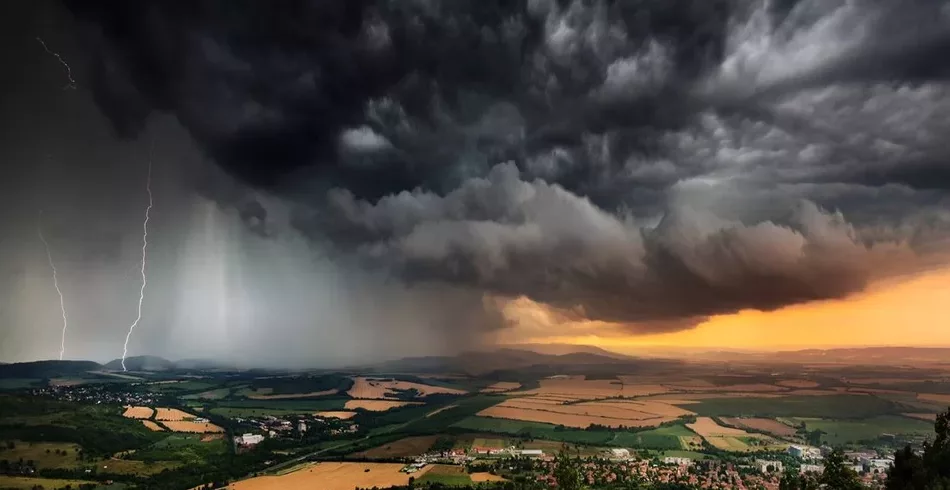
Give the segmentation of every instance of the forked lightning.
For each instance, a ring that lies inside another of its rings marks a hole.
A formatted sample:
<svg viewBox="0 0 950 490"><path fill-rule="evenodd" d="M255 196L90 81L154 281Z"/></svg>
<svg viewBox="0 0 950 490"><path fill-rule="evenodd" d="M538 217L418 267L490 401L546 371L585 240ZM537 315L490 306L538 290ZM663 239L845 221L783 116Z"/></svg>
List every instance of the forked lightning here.
<svg viewBox="0 0 950 490"><path fill-rule="evenodd" d="M46 43L40 38L36 36L36 39L42 46L45 51L49 54L55 57L64 68L66 73L67 77L69 83L63 89L76 89L76 82L72 76L71 68L65 60L60 54L49 49Z"/></svg>
<svg viewBox="0 0 950 490"><path fill-rule="evenodd" d="M61 346L59 354L59 360L63 360L65 349L65 341L68 323L63 294L58 284L57 270L52 257L49 245L43 233L41 225L38 229L39 238L43 242L49 265L52 271L53 284L58 294L60 303L63 322L61 341Z"/></svg>
<svg viewBox="0 0 950 490"><path fill-rule="evenodd" d="M146 272L147 246L149 214L153 204L151 185L152 160L151 149L149 153L148 170L146 184L146 188L148 196L148 203L145 213L145 218L143 224L143 241L141 270L142 282L140 292L140 297L138 302L137 317L130 327L125 340L121 362L123 371L127 371L125 363L128 351L128 344L133 331L141 319L142 315L142 306L144 298L144 293L147 283Z"/></svg>

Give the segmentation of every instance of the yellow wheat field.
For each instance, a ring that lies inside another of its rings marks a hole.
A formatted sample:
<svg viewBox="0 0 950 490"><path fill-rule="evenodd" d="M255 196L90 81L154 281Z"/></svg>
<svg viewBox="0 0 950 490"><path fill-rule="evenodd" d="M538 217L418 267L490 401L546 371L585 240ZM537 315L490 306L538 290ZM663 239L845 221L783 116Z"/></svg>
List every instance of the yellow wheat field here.
<svg viewBox="0 0 950 490"><path fill-rule="evenodd" d="M327 418L346 419L351 418L356 415L356 412L346 411L323 411L314 413L315 416Z"/></svg>
<svg viewBox="0 0 950 490"><path fill-rule="evenodd" d="M620 405L628 409L632 409L654 415L655 416L672 417L676 418L695 414L692 412L668 402L662 402L647 400L606 400L595 403L606 405Z"/></svg>
<svg viewBox="0 0 950 490"><path fill-rule="evenodd" d="M149 420L141 420L142 423L149 429L153 431L164 431L164 428L163 428L154 422Z"/></svg>
<svg viewBox="0 0 950 490"><path fill-rule="evenodd" d="M161 421L177 421L193 419L196 417L189 413L173 408L162 408L160 407L155 409L156 413L155 419Z"/></svg>
<svg viewBox="0 0 950 490"><path fill-rule="evenodd" d="M140 419L148 419L152 417L153 411L151 408L147 407L134 406L128 406L122 415L127 418Z"/></svg>
<svg viewBox="0 0 950 490"><path fill-rule="evenodd" d="M500 476L485 472L481 472L477 473L470 473L471 480L475 483L487 482L502 481L507 481L506 479Z"/></svg>
<svg viewBox="0 0 950 490"><path fill-rule="evenodd" d="M184 421L178 420L180 421L163 421L163 424L170 430L174 432L201 433L217 433L224 432L223 428L210 423L204 422Z"/></svg>
<svg viewBox="0 0 950 490"><path fill-rule="evenodd" d="M524 393L528 395L536 395L546 397L564 397L575 400L592 400L616 397L630 397L651 395L669 392L668 388L658 384L634 384L620 380L588 380L581 376L574 376L544 379L540 381L540 387Z"/></svg>
<svg viewBox="0 0 950 490"><path fill-rule="evenodd" d="M356 488L385 488L408 485L410 475L418 479L432 466L426 467L411 475L399 472L403 464L375 463L324 462L304 467L297 471L279 476L263 476L233 483L226 488L233 490L302 490L306 489L333 490L352 490Z"/></svg>
<svg viewBox="0 0 950 490"><path fill-rule="evenodd" d="M344 408L347 410L351 410L362 409L370 411L386 411L395 408L411 405L418 405L421 403L413 402L405 402L385 400L348 400L345 404Z"/></svg>
<svg viewBox="0 0 950 490"><path fill-rule="evenodd" d="M486 393L497 393L511 391L515 390L521 387L521 384L516 382L498 382L487 387L481 390L481 392Z"/></svg>
<svg viewBox="0 0 950 490"><path fill-rule="evenodd" d="M465 391L454 389L417 383L378 378L359 377L355 377L353 386L347 392L352 398L367 399L393 399L397 398L397 394L395 390L406 390L413 389L418 391L421 398L433 394L455 394L459 395L467 393Z"/></svg>

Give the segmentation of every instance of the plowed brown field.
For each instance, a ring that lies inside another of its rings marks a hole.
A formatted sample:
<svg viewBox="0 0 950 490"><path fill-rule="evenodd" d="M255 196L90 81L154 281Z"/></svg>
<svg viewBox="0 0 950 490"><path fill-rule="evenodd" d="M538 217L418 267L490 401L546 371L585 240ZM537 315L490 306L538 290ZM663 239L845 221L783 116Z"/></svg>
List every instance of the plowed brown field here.
<svg viewBox="0 0 950 490"><path fill-rule="evenodd" d="M301 490L305 489L334 490L352 490L356 488L385 488L408 485L410 475L417 479L423 475L431 466L411 475L398 471L404 466L400 464L380 463L364 463L326 462L312 465L291 473L279 476L263 476L233 483L226 488L233 490Z"/></svg>

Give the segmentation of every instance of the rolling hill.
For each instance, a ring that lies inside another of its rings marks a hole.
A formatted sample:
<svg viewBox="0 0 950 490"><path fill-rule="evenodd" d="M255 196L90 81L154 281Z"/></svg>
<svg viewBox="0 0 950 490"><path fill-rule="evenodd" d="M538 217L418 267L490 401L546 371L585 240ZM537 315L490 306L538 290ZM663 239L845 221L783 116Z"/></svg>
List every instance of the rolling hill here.
<svg viewBox="0 0 950 490"><path fill-rule="evenodd" d="M141 356L127 357L125 361L125 366L127 370L134 371L165 371L175 369L176 365L175 363L166 359L156 356L149 356ZM123 370L121 359L116 359L104 365L105 369L117 371Z"/></svg>
<svg viewBox="0 0 950 490"><path fill-rule="evenodd" d="M102 365L92 361L70 361L48 360L0 365L0 378L50 378L74 376L82 375L90 371L102 369Z"/></svg>

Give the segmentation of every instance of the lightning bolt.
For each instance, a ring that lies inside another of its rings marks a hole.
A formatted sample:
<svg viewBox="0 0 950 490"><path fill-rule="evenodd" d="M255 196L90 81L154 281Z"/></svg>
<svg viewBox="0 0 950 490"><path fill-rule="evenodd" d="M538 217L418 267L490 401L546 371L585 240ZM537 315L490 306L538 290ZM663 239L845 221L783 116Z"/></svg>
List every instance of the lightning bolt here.
<svg viewBox="0 0 950 490"><path fill-rule="evenodd" d="M130 327L124 343L122 359L121 362L123 371L127 371L125 364L128 351L128 343L134 329L142 318L142 306L144 298L144 293L147 284L146 273L147 245L149 213L153 205L151 186L152 159L151 148L149 152L148 171L146 183L146 188L148 196L148 205L145 212L145 218L143 224L143 241L141 270L142 282L138 304L138 310L137 317Z"/></svg>
<svg viewBox="0 0 950 490"><path fill-rule="evenodd" d="M69 82L63 89L76 89L76 81L72 78L71 68L65 60L60 54L49 49L47 45L40 37L36 37L36 39L42 46L45 51L49 54L55 57L64 68Z"/></svg>
<svg viewBox="0 0 950 490"><path fill-rule="evenodd" d="M68 323L63 294L58 284L57 271L51 253L49 245L43 234L41 225L38 229L39 238L44 245L49 265L52 271L53 284L59 296L59 300L61 308L63 323L61 342L61 348L59 354L59 360L63 360L65 349L65 340Z"/></svg>

